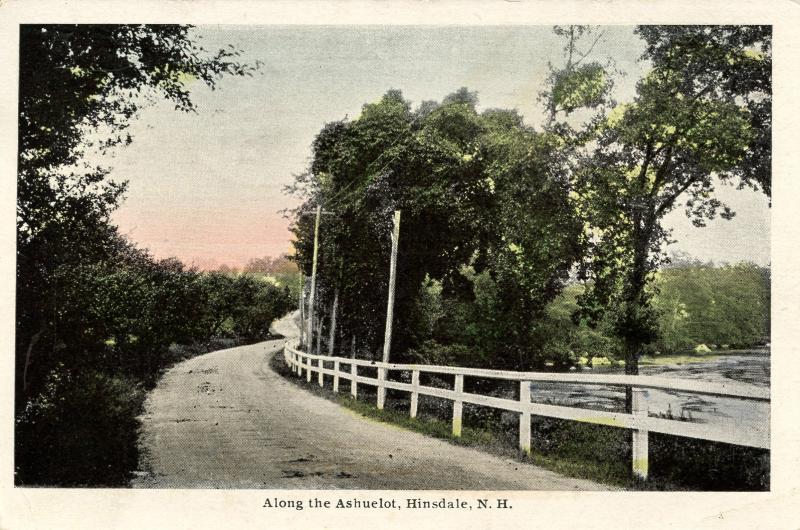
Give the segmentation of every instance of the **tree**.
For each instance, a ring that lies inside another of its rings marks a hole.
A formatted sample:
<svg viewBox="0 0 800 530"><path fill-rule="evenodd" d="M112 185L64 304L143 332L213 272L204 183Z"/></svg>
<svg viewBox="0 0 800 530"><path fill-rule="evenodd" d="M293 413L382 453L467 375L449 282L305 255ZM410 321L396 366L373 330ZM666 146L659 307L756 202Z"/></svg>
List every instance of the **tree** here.
<svg viewBox="0 0 800 530"><path fill-rule="evenodd" d="M67 350L84 350L88 345L74 341L74 330L95 330L103 327L101 321L86 322L84 317L65 311L65 293L86 296L78 305L91 303L91 293L66 288L80 283L77 274L103 270L101 264L112 259L127 246L107 220L125 192L125 184L108 179L109 169L88 164L84 155L92 149L101 152L132 141L126 129L141 107L163 96L182 111L194 111L186 82L195 78L213 88L220 75L248 75L254 69L235 60L239 52L230 47L211 55L195 43L188 26L166 25L22 25L20 31L19 132L17 219L17 392L32 393L43 379L26 377L34 363L60 356ZM47 364L35 373L46 374Z"/></svg>
<svg viewBox="0 0 800 530"><path fill-rule="evenodd" d="M377 352L382 340L382 320L385 314L392 210L403 210L398 264L393 349L400 355L431 338L431 318L437 311L419 306L425 299L435 304L429 293L434 282L448 300L473 301L476 295L470 279L462 273L466 264L479 272L488 271L507 305L506 314L495 321L505 326L493 348L495 366L519 367L530 365L532 322L559 290L575 258L577 226L570 218L565 182L560 178L558 150L553 138L533 132L516 112L493 109L478 113L476 94L463 88L437 102L426 102L414 110L398 91L388 91L378 103L365 105L359 119L326 124L313 143L314 157L308 172L298 177L295 188L307 199L301 211L310 212L320 203L329 214L322 222L318 276L320 312L327 313L337 292L342 309L340 327L348 337L357 336L363 349ZM312 216L298 215L294 226L296 255L302 269L309 275L313 235Z"/></svg>
<svg viewBox="0 0 800 530"><path fill-rule="evenodd" d="M637 374L642 348L657 337L657 325L650 286L657 268L666 262L664 250L671 234L660 225L664 216L685 200L686 213L698 227L714 217L732 218L733 212L714 196L715 179L770 192L771 29L763 26L639 26L636 31L646 42L642 59L649 62L653 69L638 83L634 101L597 114L586 126L576 132L561 123L550 128L565 138L566 145L576 146L572 152L571 194L578 215L584 222L583 242L588 250L581 264L581 276L590 287L580 301L583 315L594 321L612 310L615 332L625 345L626 374ZM550 96L555 99L569 99L559 93L557 82ZM572 99L597 108L598 100L582 101L579 94Z"/></svg>

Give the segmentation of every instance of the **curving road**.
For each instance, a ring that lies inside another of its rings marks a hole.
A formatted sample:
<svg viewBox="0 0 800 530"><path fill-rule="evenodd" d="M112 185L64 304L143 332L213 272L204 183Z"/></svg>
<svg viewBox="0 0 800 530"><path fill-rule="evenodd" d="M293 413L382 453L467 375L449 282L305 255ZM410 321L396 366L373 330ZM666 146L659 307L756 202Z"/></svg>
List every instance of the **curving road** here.
<svg viewBox="0 0 800 530"><path fill-rule="evenodd" d="M147 399L140 440L142 455L139 471L131 486L143 488L401 489L500 490L592 490L608 488L590 481L568 478L540 468L465 448L364 418L325 399L316 396L287 381L270 368L270 359L283 347L283 339L213 352L182 362L168 371ZM291 338L297 331L293 316L275 322L273 330Z"/></svg>

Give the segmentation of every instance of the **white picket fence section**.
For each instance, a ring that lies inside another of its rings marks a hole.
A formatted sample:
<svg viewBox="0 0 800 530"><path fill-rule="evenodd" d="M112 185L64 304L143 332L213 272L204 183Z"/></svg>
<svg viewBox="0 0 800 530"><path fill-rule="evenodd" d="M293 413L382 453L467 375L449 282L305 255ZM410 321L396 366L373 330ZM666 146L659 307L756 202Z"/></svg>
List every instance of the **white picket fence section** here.
<svg viewBox="0 0 800 530"><path fill-rule="evenodd" d="M519 413L519 448L528 455L531 450L531 416L535 415L611 426L633 430L632 469L635 475L646 479L648 474L648 433L653 432L760 448L769 448L769 426L766 418L764 429L740 429L735 425L718 426L649 416L644 395L645 389L659 389L758 401L770 401L769 389L738 383L714 384L704 382L645 376L563 373L522 372L443 366L402 364L309 354L299 350L296 343L287 343L284 350L285 361L297 376L305 375L308 382L312 381L312 373L317 373L318 384L323 387L325 374L333 377L333 392L338 392L340 379L351 380L350 395L357 397L358 383L377 387L377 407L383 410L387 388L411 392L410 417L416 417L419 396L424 395L453 401L452 432L455 437L461 436L463 403L469 403ZM565 383L632 388L633 402L632 413L620 413L531 402L531 384L536 382ZM464 392L464 377L518 381L520 400L513 400ZM456 376L453 390L420 385L420 373ZM389 371L411 372L411 384L386 379ZM359 374L358 367L377 369L377 378Z"/></svg>

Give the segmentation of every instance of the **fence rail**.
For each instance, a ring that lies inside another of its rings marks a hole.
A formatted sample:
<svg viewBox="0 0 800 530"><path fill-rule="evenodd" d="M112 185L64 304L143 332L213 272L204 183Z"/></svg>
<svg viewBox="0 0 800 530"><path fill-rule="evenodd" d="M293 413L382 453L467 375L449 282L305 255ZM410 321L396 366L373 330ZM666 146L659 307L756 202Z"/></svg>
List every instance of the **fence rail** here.
<svg viewBox="0 0 800 530"><path fill-rule="evenodd" d="M338 392L340 379L350 380L350 395L357 397L359 383L377 387L377 407L383 410L387 388L411 393L410 416L416 418L420 394L453 401L452 432L455 437L461 436L463 403L467 403L520 413L519 446L521 451L531 454L531 416L535 415L624 428L633 430L632 469L634 474L646 480L648 473L648 433L653 432L760 448L769 448L769 429L737 429L735 425L721 426L667 419L649 416L645 396L645 389L658 389L757 401L770 401L769 389L738 383L715 384L649 376L524 372L442 366L399 364L310 354L300 351L295 343L287 343L284 350L285 361L296 375L305 375L308 382L312 381L312 373L316 373L319 386L323 386L325 374L333 377L333 391ZM541 382L622 387L632 387L632 413L612 412L531 402L531 384ZM469 393L463 391L465 377L519 381L519 400ZM420 377L422 373L454 376L454 389L449 389L420 385ZM388 372L411 372L411 384L387 379ZM377 369L377 377L371 377L358 372L359 367Z"/></svg>

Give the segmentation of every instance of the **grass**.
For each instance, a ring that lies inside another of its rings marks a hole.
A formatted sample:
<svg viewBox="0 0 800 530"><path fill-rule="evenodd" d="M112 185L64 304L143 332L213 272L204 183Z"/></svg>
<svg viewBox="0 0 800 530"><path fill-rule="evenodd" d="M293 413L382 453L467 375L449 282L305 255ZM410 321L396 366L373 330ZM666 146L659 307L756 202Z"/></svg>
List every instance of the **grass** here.
<svg viewBox="0 0 800 530"><path fill-rule="evenodd" d="M440 420L426 415L415 418L411 418L408 413L393 409L385 409L381 410L366 402L355 399L348 395L338 394L335 399L338 403L361 416L379 422L387 423L436 438L447 440L457 445L468 446L491 446L501 442L490 431L463 426L461 437L453 437L451 423Z"/></svg>
<svg viewBox="0 0 800 530"><path fill-rule="evenodd" d="M342 379L338 395L329 386L319 387L315 373L310 384L292 373L278 354L273 359L272 368L295 384L315 394L326 398L367 419L410 430L457 445L471 447L504 457L539 466L566 476L594 481L620 488L638 490L763 491L769 489L769 451L656 434L650 434L650 479L644 482L633 477L631 471L630 431L610 426L589 424L543 417L534 417L532 423L532 451L530 456L522 455L517 449L518 415L464 403L462 437L452 437L450 417L452 402L420 395L418 418L410 418L408 393L388 390L384 411L377 409L375 388L359 384L359 399L353 399L349 393L349 382ZM326 375L325 384L330 386L330 377Z"/></svg>
<svg viewBox="0 0 800 530"><path fill-rule="evenodd" d="M522 463L533 464L570 477L592 480L618 487L635 487L635 481L630 480L624 467L619 465L619 460L614 462L600 461L585 453L585 447L577 443L559 444L557 454L547 454L539 448L533 448L530 456L520 454L511 443L510 437L497 429L482 427L477 428L464 425L460 437L453 437L451 422L443 420L427 415L420 415L416 418L411 418L407 412L395 409L380 410L368 402L354 399L349 395L336 395L336 402L365 418L393 425L449 442L455 445L476 448L498 456L516 459ZM535 423L531 430L534 437L541 434ZM572 441L587 437L571 437ZM401 404L395 401L394 406Z"/></svg>

